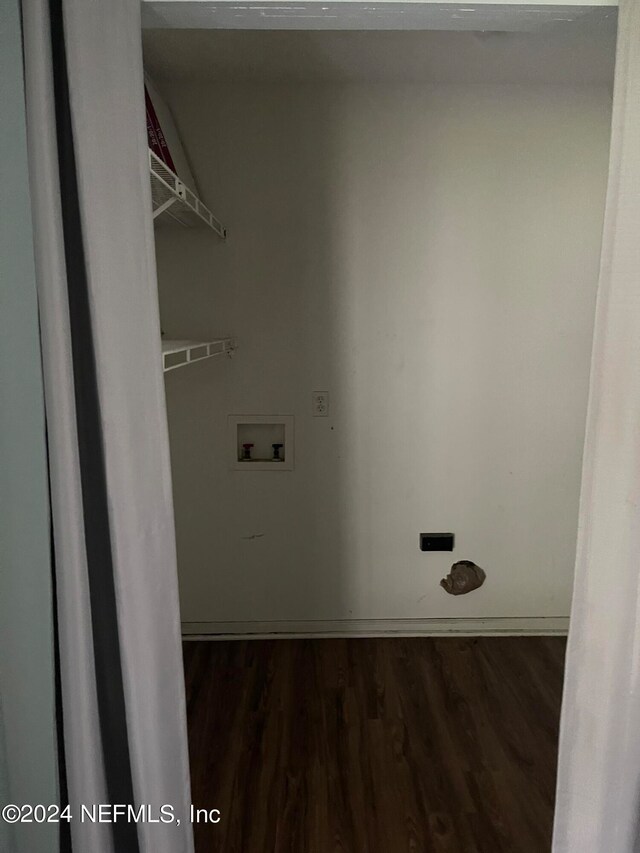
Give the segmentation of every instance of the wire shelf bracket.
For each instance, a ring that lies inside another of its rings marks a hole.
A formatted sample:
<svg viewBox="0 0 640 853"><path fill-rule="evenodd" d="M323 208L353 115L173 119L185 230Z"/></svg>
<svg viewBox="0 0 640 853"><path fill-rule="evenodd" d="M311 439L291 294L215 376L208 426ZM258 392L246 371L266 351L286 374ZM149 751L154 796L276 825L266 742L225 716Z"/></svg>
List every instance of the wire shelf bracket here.
<svg viewBox="0 0 640 853"><path fill-rule="evenodd" d="M235 348L232 338L221 338L205 342L183 340L162 340L162 355L163 373L209 358L220 355L231 355Z"/></svg>
<svg viewBox="0 0 640 853"><path fill-rule="evenodd" d="M153 206L153 216L154 222L158 221L171 220L177 222L185 227L208 226L222 239L226 239L227 230L203 203L153 151L149 148L148 153Z"/></svg>

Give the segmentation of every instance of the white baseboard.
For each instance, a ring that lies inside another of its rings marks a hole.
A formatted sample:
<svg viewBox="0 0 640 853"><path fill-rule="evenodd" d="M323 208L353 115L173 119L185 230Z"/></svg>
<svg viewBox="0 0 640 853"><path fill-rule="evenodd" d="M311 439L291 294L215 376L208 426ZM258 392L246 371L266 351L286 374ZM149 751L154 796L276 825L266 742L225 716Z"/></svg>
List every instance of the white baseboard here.
<svg viewBox="0 0 640 853"><path fill-rule="evenodd" d="M570 618L561 617L528 617L412 619L372 619L336 620L236 622L182 622L183 639L208 639L212 640L286 638L361 637L386 637L391 636L410 637L450 635L463 636L542 636L567 635Z"/></svg>

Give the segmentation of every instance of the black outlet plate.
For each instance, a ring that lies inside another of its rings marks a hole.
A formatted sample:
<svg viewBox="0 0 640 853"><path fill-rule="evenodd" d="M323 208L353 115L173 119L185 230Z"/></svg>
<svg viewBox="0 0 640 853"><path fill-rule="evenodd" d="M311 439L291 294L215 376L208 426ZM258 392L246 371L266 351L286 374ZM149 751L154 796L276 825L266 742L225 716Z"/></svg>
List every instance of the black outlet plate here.
<svg viewBox="0 0 640 853"><path fill-rule="evenodd" d="M442 551L453 551L455 538L453 533L420 533L420 550L425 552Z"/></svg>

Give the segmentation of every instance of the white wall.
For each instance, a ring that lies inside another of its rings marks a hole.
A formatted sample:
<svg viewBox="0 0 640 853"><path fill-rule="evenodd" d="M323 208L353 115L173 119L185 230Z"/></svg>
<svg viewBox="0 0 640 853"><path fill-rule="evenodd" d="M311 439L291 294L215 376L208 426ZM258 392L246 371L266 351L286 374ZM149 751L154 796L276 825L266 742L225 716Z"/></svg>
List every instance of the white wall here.
<svg viewBox="0 0 640 853"><path fill-rule="evenodd" d="M164 333L192 338L229 330L238 336L238 350L232 362L205 362L167 376L183 617L188 622L267 620L565 616L569 610L590 350L607 167L610 97L605 87L564 87L269 84L164 86L205 199L230 230L226 246L203 233L163 231L157 242ZM227 413L293 413L296 418L296 471L288 473L229 472L225 427ZM454 558L476 560L489 574L484 588L466 597L450 598L437 584ZM454 554L422 554L418 549L419 532L443 530L457 534ZM311 391L330 392L331 418L311 418Z"/></svg>

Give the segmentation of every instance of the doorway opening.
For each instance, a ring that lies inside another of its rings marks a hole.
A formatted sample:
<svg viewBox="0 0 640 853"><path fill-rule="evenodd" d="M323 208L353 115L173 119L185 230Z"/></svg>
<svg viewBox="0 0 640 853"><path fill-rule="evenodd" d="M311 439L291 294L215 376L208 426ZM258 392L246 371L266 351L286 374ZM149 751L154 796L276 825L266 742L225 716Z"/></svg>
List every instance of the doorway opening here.
<svg viewBox="0 0 640 853"><path fill-rule="evenodd" d="M142 31L148 92L174 165L155 155L197 201L154 194L159 298L163 333L186 671L194 804L222 812L219 824L195 825L197 850L362 850L546 851L550 844L564 643L569 617L592 335L607 175L616 29L610 12L515 29L506 10L503 30L316 30L149 28ZM487 580L467 595L448 595L439 582L460 559L474 561ZM454 551L420 549L421 533L453 532Z"/></svg>

